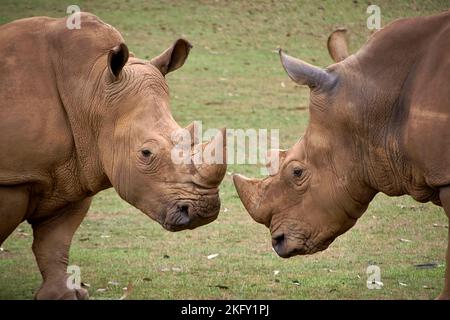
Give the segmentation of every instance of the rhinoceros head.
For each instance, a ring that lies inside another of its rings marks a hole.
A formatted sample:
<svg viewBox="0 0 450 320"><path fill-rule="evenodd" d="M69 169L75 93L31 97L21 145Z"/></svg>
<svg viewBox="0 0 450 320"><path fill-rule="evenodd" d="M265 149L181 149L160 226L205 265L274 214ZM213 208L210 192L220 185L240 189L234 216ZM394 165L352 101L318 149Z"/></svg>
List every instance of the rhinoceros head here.
<svg viewBox="0 0 450 320"><path fill-rule="evenodd" d="M366 193L358 178L359 171L354 169L357 157L355 146L347 133L350 124L344 121L342 108L346 106L346 90L341 68L336 64L325 70L311 65L289 56L280 50L281 62L289 76L298 84L307 85L311 88L310 107L310 121L303 138L287 151L273 150L269 153L269 159L279 159L279 165L264 179L250 179L240 175L234 175L233 179L240 198L254 220L267 226L271 231L273 247L280 256L285 258L300 254L310 254L327 248L336 237L352 227L367 207L366 197L372 193ZM342 54L345 50L334 47L335 51L329 50L337 60L342 60ZM342 41L330 40L335 43L342 45Z"/></svg>
<svg viewBox="0 0 450 320"><path fill-rule="evenodd" d="M100 124L99 146L103 168L111 183L122 198L148 215L168 230L175 231L194 228L212 221L217 217L220 207L218 187L226 171L226 163L217 163L196 165L192 162L184 163L174 163L171 155L175 144L172 134L181 128L173 118L170 111L168 88L165 78L166 74L177 69L183 65L192 46L186 40L180 39L160 55L149 61L138 59L130 55L125 44L121 44L110 51L107 59L106 82L106 99L107 111ZM209 144L225 149L221 132Z"/></svg>

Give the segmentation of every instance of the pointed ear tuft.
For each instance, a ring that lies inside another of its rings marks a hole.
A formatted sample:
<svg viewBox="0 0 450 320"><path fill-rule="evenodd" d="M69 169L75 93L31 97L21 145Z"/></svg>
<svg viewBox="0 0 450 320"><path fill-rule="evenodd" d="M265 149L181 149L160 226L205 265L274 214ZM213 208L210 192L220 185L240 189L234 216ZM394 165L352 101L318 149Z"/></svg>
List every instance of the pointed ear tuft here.
<svg viewBox="0 0 450 320"><path fill-rule="evenodd" d="M190 50L193 46L185 39L178 39L172 46L167 49L161 54L150 61L155 67L159 69L162 74L164 75L177 69L181 67L185 62L189 54Z"/></svg>
<svg viewBox="0 0 450 320"><path fill-rule="evenodd" d="M281 49L279 50L280 58L281 62L285 70L291 79L297 83L301 85L308 85L311 89L316 88L326 89L331 87L335 83L336 77L332 75L325 70L318 67L312 65L301 60L290 56L285 53Z"/></svg>
<svg viewBox="0 0 450 320"><path fill-rule="evenodd" d="M129 56L129 52L127 46L123 43L120 44L112 49L111 49L108 55L108 68L110 72L111 76L113 80L114 81L118 79L123 68L128 60Z"/></svg>
<svg viewBox="0 0 450 320"><path fill-rule="evenodd" d="M348 50L347 31L345 28L339 28L331 33L329 37L327 42L327 46L329 53L333 60L337 63L345 59L349 56Z"/></svg>

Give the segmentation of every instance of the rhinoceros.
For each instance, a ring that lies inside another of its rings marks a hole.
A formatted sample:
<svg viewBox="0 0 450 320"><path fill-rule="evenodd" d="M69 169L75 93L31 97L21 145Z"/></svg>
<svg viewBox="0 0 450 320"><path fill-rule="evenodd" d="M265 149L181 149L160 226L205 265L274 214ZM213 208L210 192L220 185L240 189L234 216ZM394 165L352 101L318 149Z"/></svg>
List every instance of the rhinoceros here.
<svg viewBox="0 0 450 320"><path fill-rule="evenodd" d="M270 229L273 247L279 256L286 258L296 255L311 254L327 248L335 238L350 229L367 209L370 202L379 191L390 196L410 195L419 202L431 202L444 208L446 214L450 217L450 10L434 16L396 20L372 35L364 46L356 54L348 55L345 30L338 30L329 37L328 48L335 63L323 69L288 55L280 49L281 63L291 80L310 87L309 122L303 137L288 150L273 150L268 153L269 167L274 159L279 159L279 166L263 179L252 179L239 175L233 177L235 186L246 209L256 222L263 224ZM450 298L450 252L447 250L447 265L444 288L439 298Z"/></svg>
<svg viewBox="0 0 450 320"><path fill-rule="evenodd" d="M226 172L226 163L173 163L170 153L176 143L172 134L181 128L170 114L168 86L164 75L182 67L192 46L187 40L180 39L158 56L148 61L136 57L130 53L121 34L115 29L90 13L80 13L80 29L68 29L65 18L36 17L14 21L0 27L0 51L3 57L0 78L0 244L25 220L32 225L34 239L32 249L44 281L34 297L38 299L83 299L89 296L84 288L70 288L66 284L69 249L73 235L87 213L92 197L101 190L113 187L122 198L171 231L194 228L216 220L220 207L218 187ZM226 146L221 139L223 130L208 143L191 145L195 147Z"/></svg>

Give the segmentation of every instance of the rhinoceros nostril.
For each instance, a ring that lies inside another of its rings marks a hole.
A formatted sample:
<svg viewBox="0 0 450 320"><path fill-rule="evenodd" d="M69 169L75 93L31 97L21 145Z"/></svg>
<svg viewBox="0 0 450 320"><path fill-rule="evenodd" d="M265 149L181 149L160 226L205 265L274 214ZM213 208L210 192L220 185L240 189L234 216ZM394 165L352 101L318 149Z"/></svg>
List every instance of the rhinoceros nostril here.
<svg viewBox="0 0 450 320"><path fill-rule="evenodd" d="M280 257L287 258L291 256L293 252L289 250L287 243L287 239L285 235L283 234L278 234L280 235L273 236L272 239L272 244L273 248Z"/></svg>
<svg viewBox="0 0 450 320"><path fill-rule="evenodd" d="M185 204L181 204L177 205L177 215L175 223L179 226L181 226L189 224L191 219L190 220L189 213L189 206Z"/></svg>
<svg viewBox="0 0 450 320"><path fill-rule="evenodd" d="M178 205L178 209L181 214L188 216L189 212L189 206L184 204L185 205Z"/></svg>
<svg viewBox="0 0 450 320"><path fill-rule="evenodd" d="M280 249L283 245L285 241L285 236L284 234L280 234L275 236L272 238L272 244L275 250Z"/></svg>

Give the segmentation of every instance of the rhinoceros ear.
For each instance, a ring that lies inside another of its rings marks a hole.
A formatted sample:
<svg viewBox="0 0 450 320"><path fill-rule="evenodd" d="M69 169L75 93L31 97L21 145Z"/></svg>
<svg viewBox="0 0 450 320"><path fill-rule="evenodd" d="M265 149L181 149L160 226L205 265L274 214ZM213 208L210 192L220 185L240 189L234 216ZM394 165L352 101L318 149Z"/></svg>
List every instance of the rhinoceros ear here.
<svg viewBox="0 0 450 320"><path fill-rule="evenodd" d="M122 70L124 66L128 60L129 56L129 51L127 47L124 43L122 43L112 49L111 49L108 55L108 68L110 72L111 76L113 80L114 81L118 79Z"/></svg>
<svg viewBox="0 0 450 320"><path fill-rule="evenodd" d="M181 67L185 62L189 54L189 52L192 46L187 40L183 39L178 39L171 47L167 49L161 54L150 61L154 66L158 68L163 75L164 75Z"/></svg>
<svg viewBox="0 0 450 320"><path fill-rule="evenodd" d="M327 42L327 46L329 53L333 60L337 63L345 59L349 56L348 50L347 39L347 30L344 28L339 28L331 33L329 37Z"/></svg>
<svg viewBox="0 0 450 320"><path fill-rule="evenodd" d="M280 49L279 51L281 62L285 70L291 79L297 83L301 85L308 85L311 89L316 88L320 88L325 89L331 87L335 83L336 77L327 72L327 71L290 56L286 54Z"/></svg>

